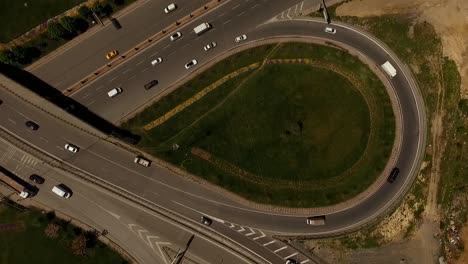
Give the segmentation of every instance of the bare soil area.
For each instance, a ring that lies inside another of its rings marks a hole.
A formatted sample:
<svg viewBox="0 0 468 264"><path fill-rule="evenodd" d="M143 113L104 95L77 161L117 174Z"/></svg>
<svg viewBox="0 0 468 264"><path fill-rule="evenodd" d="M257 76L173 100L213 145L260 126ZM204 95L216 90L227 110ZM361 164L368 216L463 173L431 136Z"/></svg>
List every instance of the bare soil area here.
<svg viewBox="0 0 468 264"><path fill-rule="evenodd" d="M462 85L461 89L462 97L468 98L468 0L410 0L361 0L359 1L355 0L341 5L336 10L337 16L355 16L359 17L372 16L378 16L386 14L408 13L416 15L420 20L429 22L434 26L437 33L441 38L445 55L454 60L459 68L462 79Z"/></svg>

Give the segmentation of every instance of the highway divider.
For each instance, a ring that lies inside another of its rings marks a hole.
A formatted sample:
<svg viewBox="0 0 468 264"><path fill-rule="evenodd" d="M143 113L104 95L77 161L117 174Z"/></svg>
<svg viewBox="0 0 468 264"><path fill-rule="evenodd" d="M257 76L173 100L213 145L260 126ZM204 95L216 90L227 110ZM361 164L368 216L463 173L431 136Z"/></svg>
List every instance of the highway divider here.
<svg viewBox="0 0 468 264"><path fill-rule="evenodd" d="M157 41L161 39L170 33L183 26L190 23L190 22L217 7L228 0L213 0L184 17L147 39L137 45L133 48L127 51L122 54L117 58L108 63L104 66L96 70L91 74L85 77L80 81L74 84L63 92L64 95L69 96L75 93L88 84L95 80L102 75L108 72L112 69L121 64L132 57L151 45L152 43Z"/></svg>

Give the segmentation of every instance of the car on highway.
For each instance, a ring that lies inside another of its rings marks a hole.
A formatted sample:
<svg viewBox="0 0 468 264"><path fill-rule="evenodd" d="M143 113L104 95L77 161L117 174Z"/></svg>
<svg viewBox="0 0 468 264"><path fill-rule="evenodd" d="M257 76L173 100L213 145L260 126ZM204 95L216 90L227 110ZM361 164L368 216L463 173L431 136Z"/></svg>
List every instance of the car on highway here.
<svg viewBox="0 0 468 264"><path fill-rule="evenodd" d="M113 89L108 92L108 96L111 98L112 98L123 92L123 89L121 87L117 87Z"/></svg>
<svg viewBox="0 0 468 264"><path fill-rule="evenodd" d="M336 33L336 29L329 27L325 27L325 30L323 30L327 33L331 34L335 34Z"/></svg>
<svg viewBox="0 0 468 264"><path fill-rule="evenodd" d="M27 127L32 130L37 130L39 127L40 126L36 123L32 121L29 121L25 122L26 127Z"/></svg>
<svg viewBox="0 0 468 264"><path fill-rule="evenodd" d="M172 3L168 5L164 10L165 13L167 14L173 11L177 8L176 4Z"/></svg>
<svg viewBox="0 0 468 264"><path fill-rule="evenodd" d="M185 64L185 68L188 69L194 66L198 63L197 60L194 59L189 62Z"/></svg>
<svg viewBox="0 0 468 264"><path fill-rule="evenodd" d="M308 225L317 226L325 225L325 221L326 219L324 215L320 216L316 216L308 217L306 221L306 222Z"/></svg>
<svg viewBox="0 0 468 264"><path fill-rule="evenodd" d="M106 55L106 57L109 61L110 60L117 56L118 55L118 51L116 50L114 50L110 52Z"/></svg>
<svg viewBox="0 0 468 264"><path fill-rule="evenodd" d="M77 153L79 150L80 149L76 146L72 144L68 143L66 144L65 145L65 149L73 153Z"/></svg>
<svg viewBox="0 0 468 264"><path fill-rule="evenodd" d="M64 185L62 184L58 184L60 185L57 185L52 188L52 192L59 196L64 198L68 198L71 197L72 194L70 189Z"/></svg>
<svg viewBox="0 0 468 264"><path fill-rule="evenodd" d="M201 218L201 223L207 226L210 226L212 224L212 220L210 218L203 216Z"/></svg>
<svg viewBox="0 0 468 264"><path fill-rule="evenodd" d="M136 156L134 159L134 163L138 164L145 167L149 167L151 163L151 161L141 156Z"/></svg>
<svg viewBox="0 0 468 264"><path fill-rule="evenodd" d="M42 177L36 174L33 174L29 176L29 179L34 182L38 184L43 184L45 181L46 180Z"/></svg>
<svg viewBox="0 0 468 264"><path fill-rule="evenodd" d="M286 264L300 264L300 262L290 258L289 257L286 261Z"/></svg>
<svg viewBox="0 0 468 264"><path fill-rule="evenodd" d="M391 172L389 175L388 179L386 180L390 183L393 183L396 179L400 171L398 167L397 169L396 166Z"/></svg>
<svg viewBox="0 0 468 264"><path fill-rule="evenodd" d="M112 25L113 25L116 30L117 28L117 30L122 28L122 27L119 21L115 18L111 18Z"/></svg>
<svg viewBox="0 0 468 264"><path fill-rule="evenodd" d="M215 47L216 47L217 43L216 42L212 42L204 46L204 50L207 51Z"/></svg>
<svg viewBox="0 0 468 264"><path fill-rule="evenodd" d="M147 91L148 90L157 85L158 83L158 81L157 80L153 80L149 82L144 85L144 87Z"/></svg>
<svg viewBox="0 0 468 264"><path fill-rule="evenodd" d="M170 36L170 40L173 41L174 41L180 38L182 35L180 32L175 32L174 34Z"/></svg>
<svg viewBox="0 0 468 264"><path fill-rule="evenodd" d="M243 35L241 35L235 38L235 42L238 43L247 39L247 37L244 33Z"/></svg>
<svg viewBox="0 0 468 264"><path fill-rule="evenodd" d="M162 58L160 57L156 58L155 60L151 61L151 65L154 66L155 66L162 62Z"/></svg>

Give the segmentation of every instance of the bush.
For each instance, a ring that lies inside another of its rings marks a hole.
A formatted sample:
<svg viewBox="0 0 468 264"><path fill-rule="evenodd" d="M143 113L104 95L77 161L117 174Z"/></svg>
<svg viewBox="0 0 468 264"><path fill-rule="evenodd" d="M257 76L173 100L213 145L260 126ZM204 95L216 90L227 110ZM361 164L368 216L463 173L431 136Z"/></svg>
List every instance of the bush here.
<svg viewBox="0 0 468 264"><path fill-rule="evenodd" d="M84 5L79 8L78 7L78 11L79 17L80 17L85 20L89 20L88 21L92 19L92 13L90 9L86 6Z"/></svg>
<svg viewBox="0 0 468 264"><path fill-rule="evenodd" d="M14 53L10 50L9 49L5 49L0 51L0 62L4 63L5 64L9 64L11 65L15 63L15 57Z"/></svg>
<svg viewBox="0 0 468 264"><path fill-rule="evenodd" d="M92 8L91 8L97 15L101 15L102 11L104 7L99 1L96 1L92 6Z"/></svg>
<svg viewBox="0 0 468 264"><path fill-rule="evenodd" d="M60 226L54 223L49 223L51 224L48 224L44 231L45 235L50 238L56 238L58 237L59 229L60 231Z"/></svg>
<svg viewBox="0 0 468 264"><path fill-rule="evenodd" d="M70 246L72 253L73 254L77 256L85 256L86 254L86 249L87 239L82 235L79 236L73 239Z"/></svg>
<svg viewBox="0 0 468 264"><path fill-rule="evenodd" d="M461 99L458 104L458 106L460 110L463 114L468 115L468 99Z"/></svg>
<svg viewBox="0 0 468 264"><path fill-rule="evenodd" d="M77 31L76 28L75 19L69 16L65 16L60 19L60 23L64 29L68 32L68 34L74 35L78 34L75 32Z"/></svg>
<svg viewBox="0 0 468 264"><path fill-rule="evenodd" d="M49 36L53 39L57 40L61 38L65 38L67 33L67 32L63 26L59 23L57 22L53 22L49 24L48 27L47 31Z"/></svg>
<svg viewBox="0 0 468 264"><path fill-rule="evenodd" d="M125 2L125 0L113 0L113 3L117 6L123 5Z"/></svg>

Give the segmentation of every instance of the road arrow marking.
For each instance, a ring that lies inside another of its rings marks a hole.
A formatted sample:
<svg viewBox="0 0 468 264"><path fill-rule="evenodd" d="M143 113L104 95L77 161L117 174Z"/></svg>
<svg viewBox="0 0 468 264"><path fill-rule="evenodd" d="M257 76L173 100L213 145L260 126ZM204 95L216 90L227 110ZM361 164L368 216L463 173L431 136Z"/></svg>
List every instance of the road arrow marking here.
<svg viewBox="0 0 468 264"><path fill-rule="evenodd" d="M240 226L242 227L238 230L237 231L237 232L241 232L245 231L244 227Z"/></svg>
<svg viewBox="0 0 468 264"><path fill-rule="evenodd" d="M248 236L255 234L255 230L254 232L251 228L248 228L251 232L245 235Z"/></svg>
<svg viewBox="0 0 468 264"><path fill-rule="evenodd" d="M263 235L253 238L253 240L256 240L262 238L267 236L263 233L263 232L259 230L259 232Z"/></svg>

